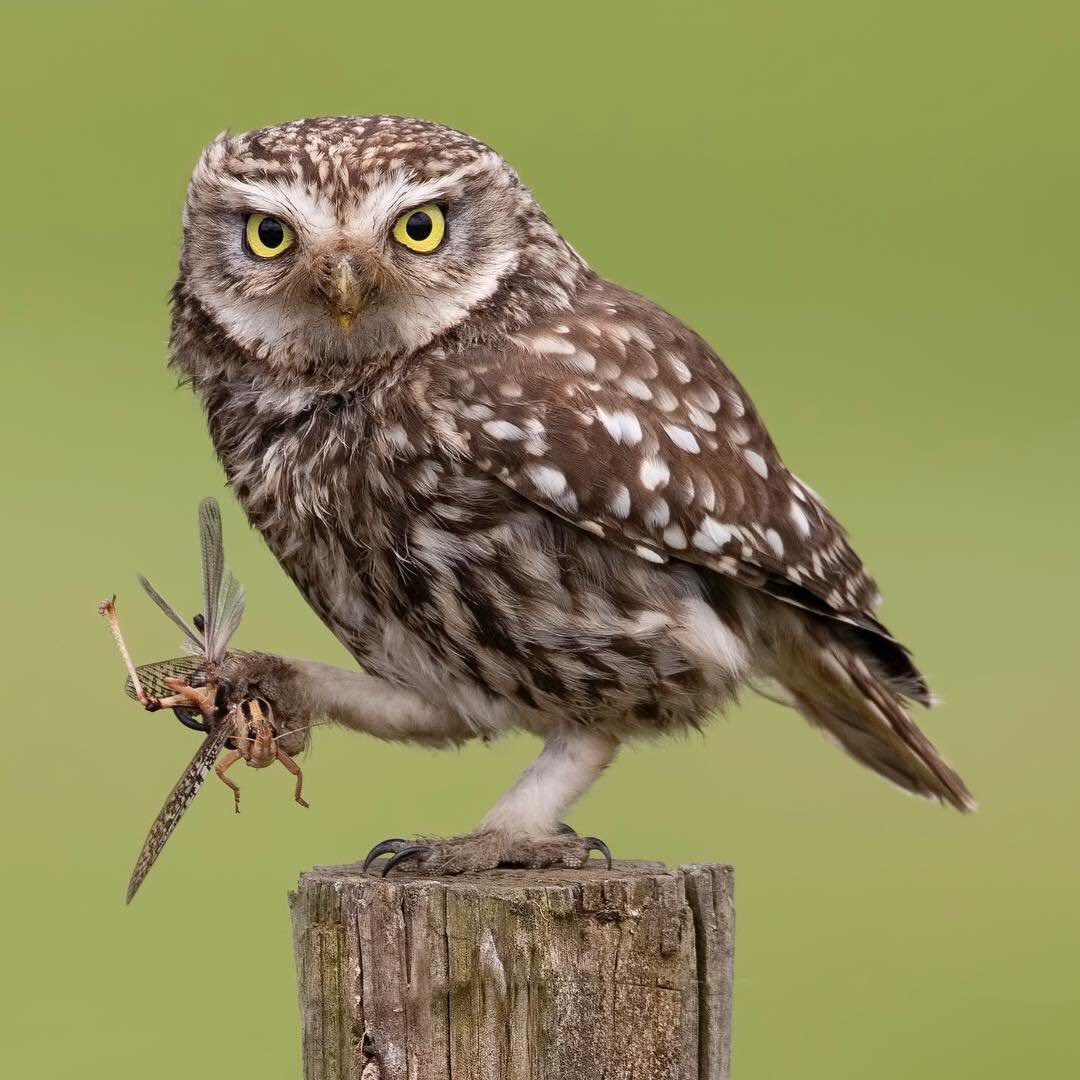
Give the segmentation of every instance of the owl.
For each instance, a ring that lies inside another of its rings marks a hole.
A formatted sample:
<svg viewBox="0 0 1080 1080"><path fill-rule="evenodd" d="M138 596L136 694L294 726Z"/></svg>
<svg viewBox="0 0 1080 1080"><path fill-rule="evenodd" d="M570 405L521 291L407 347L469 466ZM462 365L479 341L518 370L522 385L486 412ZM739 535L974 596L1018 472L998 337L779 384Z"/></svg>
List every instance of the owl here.
<svg viewBox="0 0 1080 1080"><path fill-rule="evenodd" d="M909 716L910 705L932 703L927 685L908 652L877 618L878 592L838 523L811 488L786 468L750 398L705 340L658 305L599 276L563 238L506 160L482 142L436 123L390 116L307 119L214 139L196 164L184 210L181 266L172 297L171 363L198 396L231 490L303 596L358 663L355 670L298 660L276 661L259 688L279 712L322 717L383 739L442 746L523 729L544 741L540 755L468 837L378 843L372 853L431 872L458 872L499 866L579 865L604 844L563 824L565 814L628 742L700 727L751 687L791 705L849 755L910 793L971 810L972 795Z"/></svg>

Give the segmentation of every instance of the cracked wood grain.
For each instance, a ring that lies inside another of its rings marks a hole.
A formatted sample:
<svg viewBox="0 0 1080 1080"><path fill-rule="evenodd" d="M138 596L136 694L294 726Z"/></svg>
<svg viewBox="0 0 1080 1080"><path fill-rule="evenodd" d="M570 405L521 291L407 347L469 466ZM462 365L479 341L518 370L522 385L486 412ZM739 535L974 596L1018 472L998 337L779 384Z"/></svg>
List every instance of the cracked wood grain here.
<svg viewBox="0 0 1080 1080"><path fill-rule="evenodd" d="M320 868L302 875L297 892L290 895L299 986L305 1080L721 1080L729 1076L734 927L732 868L704 863L670 870L657 863L617 862L614 869L499 871L444 878L399 872L385 880L352 866Z"/></svg>

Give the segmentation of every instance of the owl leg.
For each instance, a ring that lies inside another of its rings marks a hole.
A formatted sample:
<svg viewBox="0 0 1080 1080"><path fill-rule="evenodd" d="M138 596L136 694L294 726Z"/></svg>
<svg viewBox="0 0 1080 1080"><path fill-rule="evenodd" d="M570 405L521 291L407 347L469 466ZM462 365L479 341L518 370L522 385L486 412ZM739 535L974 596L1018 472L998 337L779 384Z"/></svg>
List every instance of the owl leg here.
<svg viewBox="0 0 1080 1080"><path fill-rule="evenodd" d="M393 853L383 870L384 875L402 862L414 862L420 870L431 873L450 874L508 866L514 867L583 866L593 850L601 853L610 867L611 856L606 844L594 837L583 837L559 823L567 808L583 794L614 759L619 745L616 739L596 732L578 730L550 737L540 755L485 818L474 834L445 840L417 841L393 840L376 845L365 862L365 868L382 854Z"/></svg>
<svg viewBox="0 0 1080 1080"><path fill-rule="evenodd" d="M420 694L367 673L311 661L291 660L292 676L313 713L328 715L336 723L387 741L413 742L431 746L457 745L475 736L476 732L458 715L446 708L432 703Z"/></svg>

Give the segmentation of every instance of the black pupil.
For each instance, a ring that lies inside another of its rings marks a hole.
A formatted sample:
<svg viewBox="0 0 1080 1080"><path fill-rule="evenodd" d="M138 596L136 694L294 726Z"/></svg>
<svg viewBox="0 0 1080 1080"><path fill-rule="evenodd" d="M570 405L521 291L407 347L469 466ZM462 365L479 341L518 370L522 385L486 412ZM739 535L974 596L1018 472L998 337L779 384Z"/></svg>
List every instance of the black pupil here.
<svg viewBox="0 0 1080 1080"><path fill-rule="evenodd" d="M411 214L406 223L405 230L408 236L415 241L423 241L429 237L433 228L433 223L429 214L425 212L418 211Z"/></svg>
<svg viewBox="0 0 1080 1080"><path fill-rule="evenodd" d="M280 222L273 218L267 217L260 221L257 230L260 242L267 248L272 249L279 247L283 243L285 235L283 227Z"/></svg>

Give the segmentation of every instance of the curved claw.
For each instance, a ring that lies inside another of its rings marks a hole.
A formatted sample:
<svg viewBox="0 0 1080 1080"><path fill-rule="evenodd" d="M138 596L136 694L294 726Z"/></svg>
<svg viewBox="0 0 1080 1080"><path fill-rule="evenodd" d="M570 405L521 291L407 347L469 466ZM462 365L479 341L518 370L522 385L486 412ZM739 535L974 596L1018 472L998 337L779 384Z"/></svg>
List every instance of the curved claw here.
<svg viewBox="0 0 1080 1080"><path fill-rule="evenodd" d="M210 730L209 725L202 721L196 720L192 712L182 707L176 707L173 711L180 723L184 726L192 730L206 733Z"/></svg>
<svg viewBox="0 0 1080 1080"><path fill-rule="evenodd" d="M429 853L432 849L423 845L412 845L395 853L387 862L382 871L382 877L385 878L389 873L393 869L402 862L420 855Z"/></svg>
<svg viewBox="0 0 1080 1080"><path fill-rule="evenodd" d="M606 869L610 871L612 869L613 861L611 852L609 847L605 842L594 836L588 836L582 838L587 854L595 850L602 854L606 863Z"/></svg>
<svg viewBox="0 0 1080 1080"><path fill-rule="evenodd" d="M362 869L365 873L374 861L384 854L397 852L401 846L410 843L402 838L389 838L377 844L369 851L362 864Z"/></svg>

